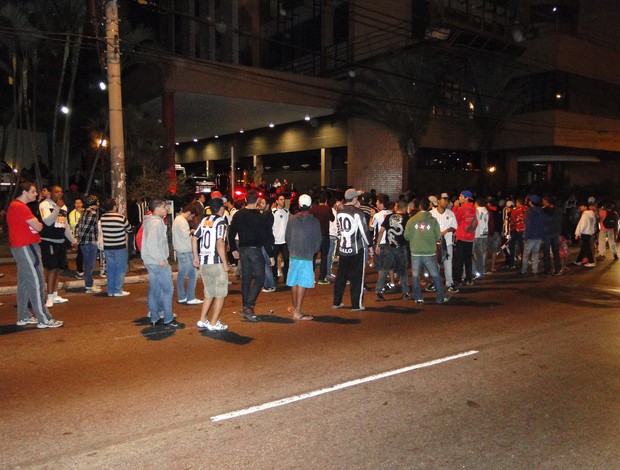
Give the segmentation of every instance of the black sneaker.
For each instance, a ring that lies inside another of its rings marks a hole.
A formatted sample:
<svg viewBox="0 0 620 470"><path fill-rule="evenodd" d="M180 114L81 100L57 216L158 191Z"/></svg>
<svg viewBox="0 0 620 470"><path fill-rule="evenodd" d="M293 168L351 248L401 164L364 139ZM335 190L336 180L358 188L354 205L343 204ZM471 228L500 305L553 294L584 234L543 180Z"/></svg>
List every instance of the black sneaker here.
<svg viewBox="0 0 620 470"><path fill-rule="evenodd" d="M450 286L449 286L447 290L451 293L458 293L459 291L459 289L454 285Z"/></svg>
<svg viewBox="0 0 620 470"><path fill-rule="evenodd" d="M164 325L164 323L163 318L161 318L154 322L152 320L151 324L153 327L158 326Z"/></svg>
<svg viewBox="0 0 620 470"><path fill-rule="evenodd" d="M172 320L172 321L168 323L164 323L164 326L169 327L177 328L181 325L175 320Z"/></svg>
<svg viewBox="0 0 620 470"><path fill-rule="evenodd" d="M240 314L246 321L253 322L258 322L259 320L251 309L247 308L243 308Z"/></svg>
<svg viewBox="0 0 620 470"><path fill-rule="evenodd" d="M402 300L408 300L410 301L415 300L412 294L408 293L402 296Z"/></svg>
<svg viewBox="0 0 620 470"><path fill-rule="evenodd" d="M436 288L434 284L430 284L425 290L427 292L436 292Z"/></svg>
<svg viewBox="0 0 620 470"><path fill-rule="evenodd" d="M375 294L375 300L378 301L384 301L386 300L383 294L378 292L378 293Z"/></svg>

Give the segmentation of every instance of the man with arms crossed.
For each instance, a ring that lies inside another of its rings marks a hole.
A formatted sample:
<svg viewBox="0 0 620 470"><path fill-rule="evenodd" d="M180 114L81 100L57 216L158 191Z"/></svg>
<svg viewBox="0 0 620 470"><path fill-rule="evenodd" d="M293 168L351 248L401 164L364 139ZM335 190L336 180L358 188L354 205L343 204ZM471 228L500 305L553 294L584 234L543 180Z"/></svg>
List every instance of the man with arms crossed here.
<svg viewBox="0 0 620 470"><path fill-rule="evenodd" d="M27 205L36 200L37 192L34 184L27 182L19 183L19 195L10 205L7 212L7 222L9 230L9 240L13 256L16 260L18 272L17 287L17 326L36 325L39 329L63 327L63 322L53 319L46 307L46 295L40 248L41 239L39 233L43 228L43 224L38 220ZM29 301L33 308L36 318L27 310Z"/></svg>

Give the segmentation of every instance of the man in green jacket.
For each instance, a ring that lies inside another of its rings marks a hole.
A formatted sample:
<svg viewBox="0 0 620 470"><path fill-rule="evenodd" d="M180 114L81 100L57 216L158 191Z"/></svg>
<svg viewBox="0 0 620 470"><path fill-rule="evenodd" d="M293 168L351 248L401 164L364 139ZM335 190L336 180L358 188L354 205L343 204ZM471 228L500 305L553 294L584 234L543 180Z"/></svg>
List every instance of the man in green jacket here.
<svg viewBox="0 0 620 470"><path fill-rule="evenodd" d="M409 242L410 246L412 266L413 292L416 303L421 304L424 302L420 282L420 272L422 267L426 268L436 287L436 301L441 304L448 302L449 298L445 296L443 282L440 275L439 266L436 257L437 244L441 238L441 232L439 224L429 211L431 202L427 198L423 198L419 206L420 210L416 215L407 222L404 235L405 239Z"/></svg>

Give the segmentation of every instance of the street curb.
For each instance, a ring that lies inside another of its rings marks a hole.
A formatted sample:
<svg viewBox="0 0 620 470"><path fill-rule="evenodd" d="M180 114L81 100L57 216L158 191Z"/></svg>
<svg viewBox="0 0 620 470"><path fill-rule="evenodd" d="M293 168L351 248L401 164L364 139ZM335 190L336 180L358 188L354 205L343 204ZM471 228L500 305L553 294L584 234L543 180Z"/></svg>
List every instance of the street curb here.
<svg viewBox="0 0 620 470"><path fill-rule="evenodd" d="M72 281L61 281L57 284L59 289L79 289L85 287L84 280L74 280ZM149 278L148 274L142 274L144 275L126 276L125 279L124 284L131 284L148 282ZM8 295L17 293L17 286L2 286L0 289L0 295ZM98 286L107 286L107 279L94 279L94 284ZM173 281L175 281L177 276L177 272L173 272Z"/></svg>

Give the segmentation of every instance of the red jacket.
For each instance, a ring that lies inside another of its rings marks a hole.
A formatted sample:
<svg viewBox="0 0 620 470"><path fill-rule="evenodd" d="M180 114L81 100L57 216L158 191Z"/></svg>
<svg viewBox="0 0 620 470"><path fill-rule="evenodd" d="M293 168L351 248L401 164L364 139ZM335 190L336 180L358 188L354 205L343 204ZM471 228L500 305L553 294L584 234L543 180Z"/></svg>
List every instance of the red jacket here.
<svg viewBox="0 0 620 470"><path fill-rule="evenodd" d="M473 242L475 235L475 226L472 225L472 221L477 220L477 215L475 206L473 202L467 202L455 210L454 211L458 226L455 235L457 240ZM472 226L474 230L471 230Z"/></svg>

